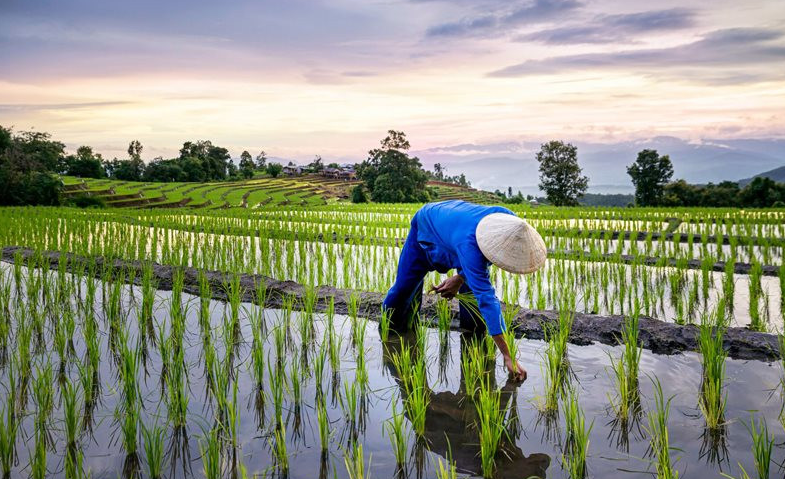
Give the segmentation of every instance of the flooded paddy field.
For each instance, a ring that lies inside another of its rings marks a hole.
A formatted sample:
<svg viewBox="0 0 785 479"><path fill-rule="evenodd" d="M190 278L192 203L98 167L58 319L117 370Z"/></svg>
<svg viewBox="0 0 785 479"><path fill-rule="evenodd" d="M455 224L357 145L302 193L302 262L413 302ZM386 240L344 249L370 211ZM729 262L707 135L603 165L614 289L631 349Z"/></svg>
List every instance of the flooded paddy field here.
<svg viewBox="0 0 785 479"><path fill-rule="evenodd" d="M424 327L400 337L392 332L382 341L378 323L357 316L303 311L297 303L275 310L236 301L222 302L177 292L152 290L148 286L92 280L67 274L2 264L3 305L10 313L0 380L6 386L0 394L6 435L10 409L17 411L11 477L29 476L35 468L45 468L47 477L81 477L66 464L78 457L78 466L96 478L149 476L150 458L160 456L161 477L230 477L243 471L265 477L354 477L346 470L362 457L367 477L435 477L440 462L453 461L459 476L483 477L479 435L478 397L468 392L465 365L481 341L457 332ZM636 477L656 470L648 422L656 396L653 379L660 380L665 398L671 398L668 428L673 466L684 477L729 475L740 477L740 470L755 471L750 422L766 420L773 443L772 464L774 474L785 457L785 434L778 420L782 404L780 364L727 359L724 386L727 402L721 433L708 432L699 404L703 367L698 353L659 356L644 350L640 357L638 405L627 421L620 421L612 406L615 388L612 359L623 355L623 346L569 346L566 351L567 379L590 428L586 465L590 477ZM518 356L530 375L524 384L508 383L502 363L491 359L482 366L488 386L498 392L504 427L492 477L569 477L563 461L568 438L564 414L543 412L542 404L547 394L546 341L519 339ZM415 429L407 404L407 387L396 364L403 349L422 360L427 401L419 434ZM391 436L397 438L405 454L402 462L397 461ZM129 406L134 409L136 433L126 421ZM126 394L137 391L131 407ZM403 427L396 436L395 417ZM19 347L26 337L31 347Z"/></svg>
<svg viewBox="0 0 785 479"><path fill-rule="evenodd" d="M551 250L545 268L529 276L510 275L492 267L490 272L510 330L522 316L552 318L536 324L540 340L506 334L505 341L529 373L523 384L511 383L489 337L473 338L453 329L456 302L428 300L427 324L400 336L390 330L388 318L378 310L378 300L395 279L398 257L415 205L331 205L307 209L286 207L202 212L124 210L84 211L65 208L5 208L0 211L0 320L0 472L7 477L105 478L128 477L285 477L298 478L437 477L676 477L767 477L784 475L783 367L777 349L783 346L782 212L688 209L515 209L543 232ZM662 356L640 348L655 322L682 339L689 332L694 351ZM614 316L614 336L587 346L570 334L583 328L578 312L596 322ZM760 356L777 361L741 360L731 345L740 332L765 338L764 344L777 346ZM296 282L298 294L268 290L264 284L240 283L239 276ZM82 263L51 262L48 254L78 255ZM169 269L166 286L152 271L155 264ZM343 296L333 302L316 292L338 289ZM188 289L184 288L185 267L195 268ZM640 232L658 233L658 240L636 239ZM426 277L426 286L445 278L435 273ZM217 272L224 282L211 282L206 275ZM566 251L588 251L579 261ZM652 255L669 262L647 264ZM373 296L372 308L362 300Z"/></svg>

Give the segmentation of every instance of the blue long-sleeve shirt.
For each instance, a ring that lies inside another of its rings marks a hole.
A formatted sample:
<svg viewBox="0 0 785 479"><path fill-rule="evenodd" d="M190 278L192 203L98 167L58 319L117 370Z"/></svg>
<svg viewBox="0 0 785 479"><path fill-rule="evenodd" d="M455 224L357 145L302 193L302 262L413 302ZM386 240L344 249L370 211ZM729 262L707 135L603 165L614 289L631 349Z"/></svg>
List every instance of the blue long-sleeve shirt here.
<svg viewBox="0 0 785 479"><path fill-rule="evenodd" d="M490 263L482 253L478 246L475 234L476 228L481 219L492 213L515 214L504 207L479 205L457 200L426 204L415 215L417 226L417 241L423 249L434 270L444 274L450 269L454 269L463 277L477 300L480 312L485 322L489 334L494 335L502 333L506 328L501 313L500 304L489 276Z"/></svg>

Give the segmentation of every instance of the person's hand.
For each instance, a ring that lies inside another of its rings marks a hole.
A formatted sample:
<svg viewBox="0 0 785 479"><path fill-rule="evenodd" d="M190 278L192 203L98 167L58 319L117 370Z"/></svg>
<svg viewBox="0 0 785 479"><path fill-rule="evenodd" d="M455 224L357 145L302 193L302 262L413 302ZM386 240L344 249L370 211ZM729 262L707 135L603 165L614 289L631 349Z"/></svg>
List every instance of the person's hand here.
<svg viewBox="0 0 785 479"><path fill-rule="evenodd" d="M445 280L437 286L432 286L430 291L439 294L446 299L452 299L458 293L464 282L463 278L459 275L453 275Z"/></svg>
<svg viewBox="0 0 785 479"><path fill-rule="evenodd" d="M504 358L505 367L508 369L510 379L521 382L525 381L527 378L527 372L522 366L519 362L508 356Z"/></svg>

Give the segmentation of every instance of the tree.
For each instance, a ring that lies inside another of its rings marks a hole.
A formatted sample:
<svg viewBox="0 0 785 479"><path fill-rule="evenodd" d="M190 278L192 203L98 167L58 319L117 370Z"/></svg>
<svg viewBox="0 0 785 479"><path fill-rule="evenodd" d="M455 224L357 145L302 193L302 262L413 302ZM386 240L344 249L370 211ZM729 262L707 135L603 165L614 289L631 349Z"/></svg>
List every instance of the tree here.
<svg viewBox="0 0 785 479"><path fill-rule="evenodd" d="M536 158L539 163L540 180L539 189L544 191L549 202L556 206L578 206L578 200L586 191L588 187L588 178L582 175L582 169L578 166L577 155L577 148L569 143L565 144L561 141L551 141L541 146L541 150L537 153Z"/></svg>
<svg viewBox="0 0 785 479"><path fill-rule="evenodd" d="M635 188L635 203L639 206L656 206L661 204L664 196L664 187L670 180L673 175L673 167L668 155L660 156L656 150L644 149L638 153L637 160L631 165L627 167L627 172L630 177Z"/></svg>
<svg viewBox="0 0 785 479"><path fill-rule="evenodd" d="M52 141L47 133L35 132L21 132L14 135L11 129L0 126L0 196L0 205L60 205L60 193L63 183L52 173L60 170L64 166L63 159L64 146L61 142Z"/></svg>
<svg viewBox="0 0 785 479"><path fill-rule="evenodd" d="M406 152L410 145L403 132L388 130L388 136L381 141L381 148L370 150L368 159L362 162L358 167L357 173L371 194L371 199L376 202L426 202L430 198L426 189L427 177L418 158L409 156Z"/></svg>
<svg viewBox="0 0 785 479"><path fill-rule="evenodd" d="M231 158L226 148L215 146L208 140L199 140L195 142L185 142L180 150L179 160L184 161L190 158L196 159L201 165L207 180L221 180L226 178L228 165L227 161Z"/></svg>
<svg viewBox="0 0 785 479"><path fill-rule="evenodd" d="M235 179L237 176L238 170L234 163L232 159L229 159L227 166L227 176L231 179Z"/></svg>
<svg viewBox="0 0 785 479"><path fill-rule="evenodd" d="M316 155L313 161L306 166L312 171L316 173L321 172L324 168L323 160L322 160L321 156L317 155Z"/></svg>
<svg viewBox="0 0 785 479"><path fill-rule="evenodd" d="M266 166L267 157L266 152L262 150L256 157L256 168L259 170L265 170Z"/></svg>
<svg viewBox="0 0 785 479"><path fill-rule="evenodd" d="M86 178L102 178L106 176L106 171L104 167L102 158L100 154L95 154L90 146L80 146L77 150L76 155L69 155L65 160L67 167L66 174Z"/></svg>
<svg viewBox="0 0 785 479"><path fill-rule="evenodd" d="M435 163L434 166L434 177L438 180L443 180L444 178L445 170L440 163Z"/></svg>
<svg viewBox="0 0 785 479"><path fill-rule="evenodd" d="M510 199L513 195L513 191L511 186L508 186L507 195Z"/></svg>
<svg viewBox="0 0 785 479"><path fill-rule="evenodd" d="M742 189L739 196L743 206L763 208L772 207L776 202L785 200L785 184L776 182L768 177L755 177L749 184Z"/></svg>
<svg viewBox="0 0 785 479"><path fill-rule="evenodd" d="M241 152L239 166L240 172L244 178L249 179L253 177L255 166L254 162L248 150Z"/></svg>
<svg viewBox="0 0 785 479"><path fill-rule="evenodd" d="M352 189L351 194L351 199L352 203L366 203L368 200L363 184L358 184Z"/></svg>
<svg viewBox="0 0 785 479"><path fill-rule="evenodd" d="M104 166L107 176L116 179L126 181L139 181L143 178L145 167L143 160L141 158L141 153L143 149L141 144L138 140L134 140L129 143L127 151L129 156L129 160L119 160L115 158L111 161L104 162Z"/></svg>
<svg viewBox="0 0 785 479"><path fill-rule="evenodd" d="M271 176L274 178L278 177L281 172L282 172L283 168L283 166L279 163L273 163L275 162L267 164L266 168L266 172Z"/></svg>

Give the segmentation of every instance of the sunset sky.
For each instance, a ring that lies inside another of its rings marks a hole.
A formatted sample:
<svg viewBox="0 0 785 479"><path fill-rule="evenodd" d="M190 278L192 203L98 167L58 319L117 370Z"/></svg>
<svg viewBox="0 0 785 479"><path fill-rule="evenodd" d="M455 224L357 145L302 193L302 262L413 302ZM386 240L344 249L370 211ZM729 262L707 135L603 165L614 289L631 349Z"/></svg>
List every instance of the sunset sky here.
<svg viewBox="0 0 785 479"><path fill-rule="evenodd" d="M0 0L0 124L20 130L46 130L73 149L87 143L107 157L124 157L128 141L138 138L145 147L144 158L174 155L184 140L207 139L228 148L236 158L242 150L307 161L317 153L327 158L361 160L391 128L406 131L416 151L465 143L536 142L551 140L613 142L665 134L693 140L704 138L785 138L785 9L781 0L728 1L551 1L468 0L204 1L137 1Z"/></svg>

